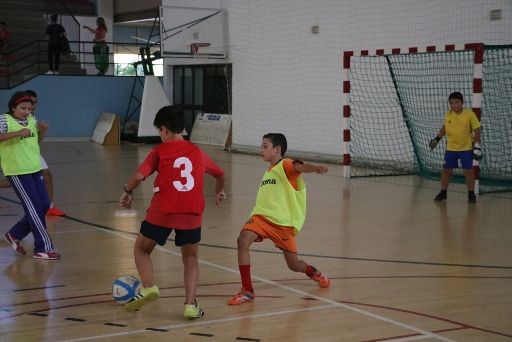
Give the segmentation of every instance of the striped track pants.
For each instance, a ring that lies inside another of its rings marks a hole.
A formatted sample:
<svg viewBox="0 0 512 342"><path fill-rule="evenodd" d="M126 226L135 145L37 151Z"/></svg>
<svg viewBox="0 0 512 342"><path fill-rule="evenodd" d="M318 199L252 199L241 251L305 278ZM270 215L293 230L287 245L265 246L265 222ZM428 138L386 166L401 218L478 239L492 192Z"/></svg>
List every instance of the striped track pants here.
<svg viewBox="0 0 512 342"><path fill-rule="evenodd" d="M44 181L41 171L31 174L11 176L6 177L10 183L20 200L24 210L25 216L10 229L9 233L16 239L21 240L26 237L29 233L33 233L34 243L34 253L46 252L54 250L52 241L46 230L46 224L45 215L49 208L50 202Z"/></svg>

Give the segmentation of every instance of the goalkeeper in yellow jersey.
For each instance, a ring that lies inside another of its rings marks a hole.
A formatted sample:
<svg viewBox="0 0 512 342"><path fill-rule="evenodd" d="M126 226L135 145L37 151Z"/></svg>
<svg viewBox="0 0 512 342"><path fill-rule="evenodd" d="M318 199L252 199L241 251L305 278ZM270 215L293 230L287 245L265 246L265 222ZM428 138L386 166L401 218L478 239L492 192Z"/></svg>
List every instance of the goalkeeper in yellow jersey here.
<svg viewBox="0 0 512 342"><path fill-rule="evenodd" d="M432 151L446 134L447 138L447 143L444 161L443 170L441 174L441 190L433 201L440 202L447 199L447 191L450 179L454 168L458 168L460 160L468 190L468 202L475 203L476 199L474 188L475 179L473 169L473 159L480 160L482 156L480 141L480 124L476 115L472 110L463 107L463 95L459 92L455 92L449 95L449 103L450 109L445 115L444 124L435 138L431 140L429 146Z"/></svg>

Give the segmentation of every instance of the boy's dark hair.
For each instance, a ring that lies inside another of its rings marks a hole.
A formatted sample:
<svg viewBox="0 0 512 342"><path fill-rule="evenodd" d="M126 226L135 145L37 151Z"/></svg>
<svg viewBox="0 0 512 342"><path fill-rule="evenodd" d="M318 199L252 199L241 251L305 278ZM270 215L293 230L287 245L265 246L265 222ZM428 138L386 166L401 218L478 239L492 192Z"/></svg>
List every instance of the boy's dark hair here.
<svg viewBox="0 0 512 342"><path fill-rule="evenodd" d="M52 14L50 17L51 21L53 22L57 22L58 18L58 15L56 14Z"/></svg>
<svg viewBox="0 0 512 342"><path fill-rule="evenodd" d="M25 91L18 91L13 94L10 99L8 103L8 113L12 113L13 108L21 102L32 102L31 96L27 95Z"/></svg>
<svg viewBox="0 0 512 342"><path fill-rule="evenodd" d="M450 94L448 100L457 99L461 101L462 103L463 101L463 95L459 92L454 92Z"/></svg>
<svg viewBox="0 0 512 342"><path fill-rule="evenodd" d="M31 90L25 90L26 95L33 97L36 97L37 99L37 93L35 91Z"/></svg>
<svg viewBox="0 0 512 342"><path fill-rule="evenodd" d="M281 148L281 156L284 156L287 150L287 141L285 135L281 133L268 133L263 136L264 139L266 139L270 140L274 148L275 147L280 146Z"/></svg>
<svg viewBox="0 0 512 342"><path fill-rule="evenodd" d="M153 125L157 128L164 126L169 130L174 133L179 133L183 132L185 124L184 117L184 112L182 106L178 105L169 105L161 108L157 113L154 120Z"/></svg>

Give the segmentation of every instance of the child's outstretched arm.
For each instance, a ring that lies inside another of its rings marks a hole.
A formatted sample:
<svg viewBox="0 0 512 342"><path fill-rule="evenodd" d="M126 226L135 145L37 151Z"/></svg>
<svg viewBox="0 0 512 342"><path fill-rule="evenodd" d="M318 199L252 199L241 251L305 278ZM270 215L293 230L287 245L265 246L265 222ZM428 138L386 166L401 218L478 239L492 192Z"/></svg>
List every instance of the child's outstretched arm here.
<svg viewBox="0 0 512 342"><path fill-rule="evenodd" d="M439 131L437 135L440 138L444 137L444 136L446 133L444 124Z"/></svg>
<svg viewBox="0 0 512 342"><path fill-rule="evenodd" d="M219 206L223 201L227 199L227 197L224 191L224 187L225 179L224 175L218 175L213 177L216 179L215 194L216 194L215 201L217 206Z"/></svg>
<svg viewBox="0 0 512 342"><path fill-rule="evenodd" d="M141 173L137 172L135 172L135 173L130 179L124 186L123 188L123 192L119 201L119 205L124 208L129 209L130 209L134 198L133 197L133 190L139 186L139 185L145 178Z"/></svg>
<svg viewBox="0 0 512 342"><path fill-rule="evenodd" d="M440 141L446 133L444 124L439 131L435 138L432 139L429 143L429 147L431 151L435 149Z"/></svg>
<svg viewBox="0 0 512 342"><path fill-rule="evenodd" d="M480 128L475 128L477 129L474 129L473 133L474 135L474 139L475 143L480 143L480 140L481 132Z"/></svg>
<svg viewBox="0 0 512 342"><path fill-rule="evenodd" d="M224 182L225 184L224 170L217 165L210 157L207 153L201 150L202 157L205 164L205 172L210 175L216 179L215 194L215 202L218 207L227 197L224 191Z"/></svg>
<svg viewBox="0 0 512 342"><path fill-rule="evenodd" d="M4 141L12 138L19 137L27 137L31 135L31 133L30 129L26 128L24 128L20 130L15 132L5 133L0 133L0 141Z"/></svg>
<svg viewBox="0 0 512 342"><path fill-rule="evenodd" d="M314 172L322 174L328 172L328 167L324 165L314 164L305 163L301 162L294 162L294 166L296 171L298 172L305 173L309 173Z"/></svg>
<svg viewBox="0 0 512 342"><path fill-rule="evenodd" d="M49 126L48 125L46 122L42 121L38 121L37 123L38 133L38 142L41 142L44 138Z"/></svg>

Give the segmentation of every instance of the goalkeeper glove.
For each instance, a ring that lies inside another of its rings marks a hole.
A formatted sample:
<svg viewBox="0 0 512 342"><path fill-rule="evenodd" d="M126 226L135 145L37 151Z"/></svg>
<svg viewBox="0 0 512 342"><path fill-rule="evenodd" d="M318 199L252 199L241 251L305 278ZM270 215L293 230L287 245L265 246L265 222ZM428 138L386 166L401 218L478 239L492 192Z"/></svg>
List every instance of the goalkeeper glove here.
<svg viewBox="0 0 512 342"><path fill-rule="evenodd" d="M473 159L478 161L482 159L482 154L481 147L480 143L476 142L474 145L473 150Z"/></svg>
<svg viewBox="0 0 512 342"><path fill-rule="evenodd" d="M431 151L435 149L436 148L438 144L441 139L439 136L436 136L435 138L430 141L429 146Z"/></svg>

